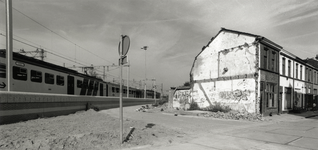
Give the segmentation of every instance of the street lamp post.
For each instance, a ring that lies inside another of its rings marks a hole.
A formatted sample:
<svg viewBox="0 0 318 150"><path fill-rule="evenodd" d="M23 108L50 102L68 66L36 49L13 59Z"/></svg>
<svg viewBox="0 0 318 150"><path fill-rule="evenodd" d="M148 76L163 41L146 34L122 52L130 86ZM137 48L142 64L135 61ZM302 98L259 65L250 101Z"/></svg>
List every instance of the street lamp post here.
<svg viewBox="0 0 318 150"><path fill-rule="evenodd" d="M140 49L143 49L145 50L145 81L144 85L145 83L144 88L144 99L146 99L146 92L147 86L146 82L147 78L146 73L146 51L148 47L149 46L145 46Z"/></svg>
<svg viewBox="0 0 318 150"><path fill-rule="evenodd" d="M152 79L153 83L153 87L154 95L154 99L156 99L156 79L154 79L156 78Z"/></svg>

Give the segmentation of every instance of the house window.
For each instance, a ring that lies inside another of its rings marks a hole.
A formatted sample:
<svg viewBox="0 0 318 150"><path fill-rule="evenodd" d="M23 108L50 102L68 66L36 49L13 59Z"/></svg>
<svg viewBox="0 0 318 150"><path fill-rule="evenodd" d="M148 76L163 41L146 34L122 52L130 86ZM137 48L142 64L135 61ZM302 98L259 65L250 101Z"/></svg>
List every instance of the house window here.
<svg viewBox="0 0 318 150"><path fill-rule="evenodd" d="M64 86L64 77L62 76L57 75L56 77L57 79L56 78L57 82L56 80L57 83L55 84L62 86Z"/></svg>
<svg viewBox="0 0 318 150"><path fill-rule="evenodd" d="M313 71L313 83L316 83L316 73L317 72Z"/></svg>
<svg viewBox="0 0 318 150"><path fill-rule="evenodd" d="M283 56L282 61L282 74L285 75L286 75L286 67L285 69L286 63L285 65L286 61L286 60Z"/></svg>
<svg viewBox="0 0 318 150"><path fill-rule="evenodd" d="M267 65L268 67L268 51L270 51L266 48L264 48L264 56L263 60L264 64L263 62L263 67L264 69L268 69Z"/></svg>
<svg viewBox="0 0 318 150"><path fill-rule="evenodd" d="M4 64L0 63L0 78L6 78L6 64Z"/></svg>
<svg viewBox="0 0 318 150"><path fill-rule="evenodd" d="M310 83L311 79L311 69L308 69L308 80Z"/></svg>
<svg viewBox="0 0 318 150"><path fill-rule="evenodd" d="M316 71L316 84L318 84L318 71Z"/></svg>
<svg viewBox="0 0 318 150"><path fill-rule="evenodd" d="M272 51L271 65L271 66L270 70L276 72L276 65L277 67L276 62L276 52Z"/></svg>
<svg viewBox="0 0 318 150"><path fill-rule="evenodd" d="M296 63L296 72L295 70L296 79L298 79L298 63Z"/></svg>
<svg viewBox="0 0 318 150"><path fill-rule="evenodd" d="M306 68L305 71L305 81L308 81L308 68Z"/></svg>
<svg viewBox="0 0 318 150"><path fill-rule="evenodd" d="M19 67L13 66L13 79L26 81L27 79L27 69Z"/></svg>
<svg viewBox="0 0 318 150"><path fill-rule="evenodd" d="M42 72L33 70L31 70L31 81L34 82L42 83Z"/></svg>
<svg viewBox="0 0 318 150"><path fill-rule="evenodd" d="M302 68L303 68L301 64L300 66L300 80L302 80Z"/></svg>
<svg viewBox="0 0 318 150"><path fill-rule="evenodd" d="M288 60L288 76L291 77L291 62L292 61Z"/></svg>
<svg viewBox="0 0 318 150"><path fill-rule="evenodd" d="M50 84L54 84L54 75L53 74L45 73L45 83Z"/></svg>

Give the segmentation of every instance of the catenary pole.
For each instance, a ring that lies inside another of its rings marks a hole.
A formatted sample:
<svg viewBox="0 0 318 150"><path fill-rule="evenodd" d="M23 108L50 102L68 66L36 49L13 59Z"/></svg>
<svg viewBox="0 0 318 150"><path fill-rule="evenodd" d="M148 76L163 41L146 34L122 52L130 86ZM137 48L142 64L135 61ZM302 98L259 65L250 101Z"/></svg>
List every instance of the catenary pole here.
<svg viewBox="0 0 318 150"><path fill-rule="evenodd" d="M7 87L7 91L11 91L11 65L13 46L13 34L12 17L12 0L7 0L5 1L6 11L6 51L7 65L6 69Z"/></svg>

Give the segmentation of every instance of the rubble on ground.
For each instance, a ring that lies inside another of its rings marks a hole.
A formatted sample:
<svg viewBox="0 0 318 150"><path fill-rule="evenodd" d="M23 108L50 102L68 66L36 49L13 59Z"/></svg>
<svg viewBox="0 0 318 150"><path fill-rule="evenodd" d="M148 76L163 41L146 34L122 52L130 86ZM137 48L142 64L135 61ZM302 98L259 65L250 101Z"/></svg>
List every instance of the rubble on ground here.
<svg viewBox="0 0 318 150"><path fill-rule="evenodd" d="M227 113L219 112L211 112L199 114L199 116L208 117L210 117L222 119L227 119L240 120L257 121L264 121L264 120L261 114L259 114L244 112L244 113L236 111L231 111Z"/></svg>

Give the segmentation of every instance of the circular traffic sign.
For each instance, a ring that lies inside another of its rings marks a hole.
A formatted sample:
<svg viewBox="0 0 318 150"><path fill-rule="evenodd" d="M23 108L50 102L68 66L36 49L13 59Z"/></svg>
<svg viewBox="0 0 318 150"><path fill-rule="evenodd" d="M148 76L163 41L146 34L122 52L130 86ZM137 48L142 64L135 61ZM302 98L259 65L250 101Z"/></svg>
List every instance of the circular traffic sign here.
<svg viewBox="0 0 318 150"><path fill-rule="evenodd" d="M122 36L122 54L121 52L122 56L126 56L126 55L128 52L130 45L130 38L126 35L124 36Z"/></svg>

